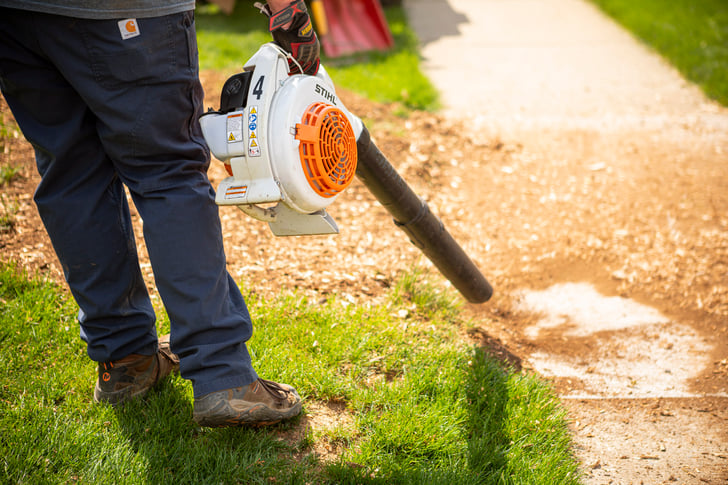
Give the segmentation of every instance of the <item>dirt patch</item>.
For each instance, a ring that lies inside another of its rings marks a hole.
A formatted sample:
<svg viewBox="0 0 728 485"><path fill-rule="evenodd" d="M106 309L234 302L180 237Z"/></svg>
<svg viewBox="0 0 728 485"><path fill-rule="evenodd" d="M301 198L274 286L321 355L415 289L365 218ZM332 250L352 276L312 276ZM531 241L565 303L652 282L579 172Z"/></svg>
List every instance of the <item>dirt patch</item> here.
<svg viewBox="0 0 728 485"><path fill-rule="evenodd" d="M517 138L500 137L433 114L414 113L406 120L390 115L391 109L346 93L339 93L347 106L365 120L376 144L480 266L497 291L489 303L464 307L479 328L470 336L510 365L537 370L554 383L571 415L576 447L588 483L671 483L724 483L728 476L728 425L726 413L728 386L728 175L725 167L728 142L723 134L695 132L688 128L671 132L595 131L521 132ZM337 236L276 238L265 225L232 208L220 209L230 272L253 292L269 297L291 288L322 301L333 294L350 303L382 302L398 274L418 263L433 269L363 186L357 181L329 208L342 233ZM30 197L38 180L29 146L18 137L5 147L0 163L21 167L20 177L2 188L4 198L14 202L13 227L0 233L2 257L61 281L63 277ZM312 402L297 432L318 435L314 451L325 460L338 455L345 444L326 441L326 428L346 425L346 410ZM223 76L203 72L209 106L215 106ZM155 300L151 267L141 240L142 267ZM225 175L222 165L213 161L209 176L215 187ZM537 304L539 298L555 305L573 304L564 307ZM142 233L138 216L134 214L137 235Z"/></svg>
<svg viewBox="0 0 728 485"><path fill-rule="evenodd" d="M566 283L551 286L547 290L523 292L518 301L519 309L542 315L536 324L526 327L524 335L537 344L538 350L530 355L529 361L542 375L570 383L561 393L563 397L683 397L694 396L689 387L702 370L710 366L711 343L698 335L690 326L672 321L651 307L620 296L604 297L590 285L582 283ZM577 347L581 350L576 354L573 347ZM728 397L724 392L720 397Z"/></svg>
<svg viewBox="0 0 728 485"><path fill-rule="evenodd" d="M646 484L693 483L723 484L728 476L728 454L726 450L726 422L728 418L725 399L707 398L686 399L618 399L564 400L573 421L571 425L577 454L585 458L583 462L589 483L642 483Z"/></svg>
<svg viewBox="0 0 728 485"><path fill-rule="evenodd" d="M466 215L465 225L483 224L480 259L487 262L498 295L491 304L471 308L476 316L491 320L489 331L522 358L524 367L533 368L552 381L574 420L574 435L587 483L724 483L728 476L725 460L728 429L724 413L711 414L700 411L708 401L714 411L728 408L726 276L728 221L725 215L728 174L724 171L726 140L722 134L694 132L675 137L661 133L560 131L521 132L517 140L503 139L504 148L488 169L488 192L475 187L463 196L462 203L491 209ZM644 411L655 403L680 402L665 416ZM670 439L656 454L649 450ZM588 418L592 429L577 426Z"/></svg>
<svg viewBox="0 0 728 485"><path fill-rule="evenodd" d="M304 411L298 424L290 430L278 432L279 439L286 442L293 448L300 447L301 443L311 444L311 446L304 446L295 456L296 460L301 460L313 454L323 465L336 461L346 449L352 446L350 442L341 436L355 436L354 420L345 402L335 401L322 402L312 401L304 403Z"/></svg>

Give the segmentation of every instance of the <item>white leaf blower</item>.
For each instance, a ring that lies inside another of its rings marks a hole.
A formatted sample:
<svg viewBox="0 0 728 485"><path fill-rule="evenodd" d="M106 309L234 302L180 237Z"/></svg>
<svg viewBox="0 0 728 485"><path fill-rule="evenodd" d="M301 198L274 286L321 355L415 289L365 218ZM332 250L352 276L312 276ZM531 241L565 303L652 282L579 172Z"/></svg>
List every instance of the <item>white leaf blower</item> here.
<svg viewBox="0 0 728 485"><path fill-rule="evenodd" d="M243 73L231 77L223 87L220 112L207 112L200 118L203 134L214 156L224 162L231 176L222 181L217 190L216 202L220 205L233 205L254 218L267 222L275 235L280 236L338 233L337 225L325 210L354 179L357 161L356 141L362 130L362 121L349 113L336 96L333 84L322 66L316 76L290 75L286 53L273 43L264 45L245 65ZM277 203L272 207L262 207L266 203Z"/></svg>
<svg viewBox="0 0 728 485"><path fill-rule="evenodd" d="M218 185L216 204L236 206L255 219L267 222L275 235L282 236L338 233L338 227L325 209L357 176L394 218L394 222L471 303L481 303L490 299L493 290L487 280L422 199L416 195L377 148L362 121L347 110L336 95L332 82L322 65L316 76L290 75L286 53L272 42L262 46L244 66L244 71L229 78L223 87L220 110L208 112L200 118L203 134L215 157L223 161L230 175Z"/></svg>

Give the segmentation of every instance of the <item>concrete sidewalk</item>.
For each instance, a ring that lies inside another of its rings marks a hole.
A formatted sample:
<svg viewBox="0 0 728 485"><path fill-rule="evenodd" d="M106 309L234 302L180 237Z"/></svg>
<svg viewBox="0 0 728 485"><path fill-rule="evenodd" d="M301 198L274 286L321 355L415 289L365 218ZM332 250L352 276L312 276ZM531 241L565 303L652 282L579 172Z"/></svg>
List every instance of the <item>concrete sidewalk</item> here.
<svg viewBox="0 0 728 485"><path fill-rule="evenodd" d="M411 24L423 43L424 70L440 91L448 114L477 120L478 124L499 130L539 128L556 124L566 128L605 129L637 128L660 129L678 123L700 124L704 129L728 131L728 116L725 110L707 99L697 87L685 81L677 71L639 42L590 3L580 0L405 0L404 4Z"/></svg>

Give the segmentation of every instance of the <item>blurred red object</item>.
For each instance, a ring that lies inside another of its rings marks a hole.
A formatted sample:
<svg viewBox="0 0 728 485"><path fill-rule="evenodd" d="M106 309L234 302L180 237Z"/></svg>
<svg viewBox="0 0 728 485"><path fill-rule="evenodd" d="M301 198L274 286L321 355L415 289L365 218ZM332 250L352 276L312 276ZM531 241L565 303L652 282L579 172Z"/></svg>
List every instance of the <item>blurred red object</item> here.
<svg viewBox="0 0 728 485"><path fill-rule="evenodd" d="M313 0L311 9L324 52L329 57L337 57L364 51L377 50L387 50L393 46L393 39L380 4L378 0ZM323 4L323 9L319 8L318 2Z"/></svg>

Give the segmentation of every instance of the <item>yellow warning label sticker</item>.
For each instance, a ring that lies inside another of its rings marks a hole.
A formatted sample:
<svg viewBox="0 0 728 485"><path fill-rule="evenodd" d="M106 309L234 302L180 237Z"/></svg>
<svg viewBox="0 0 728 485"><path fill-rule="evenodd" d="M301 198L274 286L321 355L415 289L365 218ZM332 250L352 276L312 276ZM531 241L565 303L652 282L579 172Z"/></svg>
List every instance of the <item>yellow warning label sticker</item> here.
<svg viewBox="0 0 728 485"><path fill-rule="evenodd" d="M248 113L247 124L247 129L249 141L248 146L248 157L261 157L261 148L258 143L258 135L259 117L257 109L257 106L250 106Z"/></svg>
<svg viewBox="0 0 728 485"><path fill-rule="evenodd" d="M236 114L232 114L227 117L227 139L228 143L232 143L239 142L243 141L243 116L241 112Z"/></svg>
<svg viewBox="0 0 728 485"><path fill-rule="evenodd" d="M253 157L257 157L261 156L261 150L257 143L253 140L251 140L248 150L249 156Z"/></svg>

